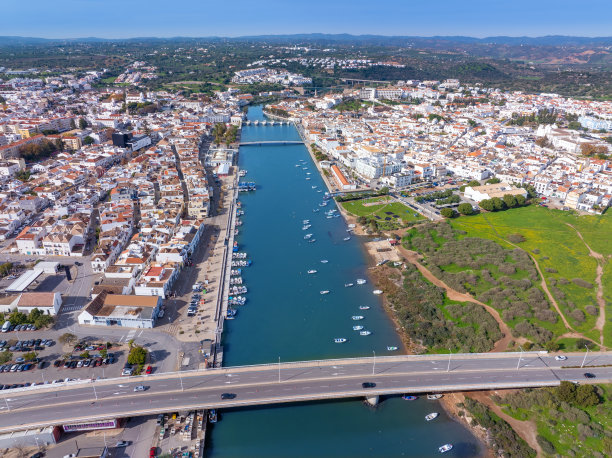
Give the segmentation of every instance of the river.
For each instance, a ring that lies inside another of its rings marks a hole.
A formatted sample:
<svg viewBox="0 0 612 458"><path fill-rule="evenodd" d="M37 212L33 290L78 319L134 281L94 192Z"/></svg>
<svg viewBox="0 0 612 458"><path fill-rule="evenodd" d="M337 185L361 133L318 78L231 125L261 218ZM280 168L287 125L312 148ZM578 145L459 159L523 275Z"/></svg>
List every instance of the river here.
<svg viewBox="0 0 612 458"><path fill-rule="evenodd" d="M358 356L388 355L387 346L402 346L393 324L382 308L381 300L372 293L374 287L367 276L366 256L359 238L353 236L347 241L347 226L342 217L327 218L325 212L336 207L332 200L327 207L321 207L325 186L304 145L241 146L239 168L249 171L243 181L257 182L257 191L239 195L244 211L238 239L241 251L246 251L254 265L243 269L243 279L249 289L247 304L239 308L236 320L226 322L223 340L225 366L316 359ZM220 421L209 430L206 447L207 456L437 456L437 447L449 442L455 445L449 456L474 456L482 453L477 440L460 424L447 416L437 401L405 401L398 397L388 397L375 408L368 407L359 399L225 410L220 413ZM275 140L301 140L294 126L244 126L242 141ZM250 107L249 120L264 120L260 107ZM362 336L351 328L358 323L373 334ZM424 415L434 411L441 413L437 419L429 423L424 420ZM311 228L302 230L302 221L310 219ZM338 336L348 339L345 344L333 343ZM356 278L368 279L365 285L356 285ZM312 233L313 244L304 239L305 233ZM354 314L365 318L359 321L352 320ZM316 274L307 274L310 269L318 270ZM329 290L329 294L321 295L320 290ZM368 311L358 308L368 305Z"/></svg>

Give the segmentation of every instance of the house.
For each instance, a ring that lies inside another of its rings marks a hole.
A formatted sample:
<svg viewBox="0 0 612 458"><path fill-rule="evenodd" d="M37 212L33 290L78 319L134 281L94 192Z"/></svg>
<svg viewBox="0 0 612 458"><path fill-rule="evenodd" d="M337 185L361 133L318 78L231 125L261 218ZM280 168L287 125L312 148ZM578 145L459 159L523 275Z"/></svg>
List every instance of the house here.
<svg viewBox="0 0 612 458"><path fill-rule="evenodd" d="M117 326L137 328L153 328L161 307L162 301L161 297L157 296L143 296L116 294L110 294L105 290L95 297L79 315L78 320L79 324L86 325L109 326Z"/></svg>
<svg viewBox="0 0 612 458"><path fill-rule="evenodd" d="M474 201L479 202L486 199L490 199L496 197L501 198L505 195L521 195L526 198L528 194L526 190L522 188L517 188L507 183L500 183L471 187L469 186L465 188L465 197Z"/></svg>
<svg viewBox="0 0 612 458"><path fill-rule="evenodd" d="M26 293L22 293L17 303L17 310L22 313L29 314L32 310L36 308L43 312L44 314L54 316L59 312L62 302L61 294L58 292L53 293L39 292L28 292Z"/></svg>

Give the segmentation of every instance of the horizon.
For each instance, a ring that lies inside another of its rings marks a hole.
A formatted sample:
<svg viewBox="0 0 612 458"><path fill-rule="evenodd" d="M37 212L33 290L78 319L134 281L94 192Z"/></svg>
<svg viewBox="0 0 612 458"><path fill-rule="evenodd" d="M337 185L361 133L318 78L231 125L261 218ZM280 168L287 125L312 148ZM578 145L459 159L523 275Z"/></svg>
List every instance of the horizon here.
<svg viewBox="0 0 612 458"><path fill-rule="evenodd" d="M568 0L515 0L511 9L504 4L487 0L467 0L459 4L452 0L441 0L433 5L399 0L383 0L375 4L361 0L312 0L306 4L287 4L279 0L262 0L255 4L246 0L235 0L230 12L221 4L206 4L197 0L178 0L169 8L167 3L161 0L63 0L53 4L40 0L30 0L26 10L23 3L16 0L5 0L3 7L3 36L37 37L48 39L73 39L94 38L119 40L145 37L168 38L180 37L191 38L217 37L222 38L235 38L268 35L282 35L308 33L420 37L455 36L482 38L500 36L517 37L568 36L593 38L609 35L609 18L612 13L612 4L607 0L588 0L578 5Z"/></svg>

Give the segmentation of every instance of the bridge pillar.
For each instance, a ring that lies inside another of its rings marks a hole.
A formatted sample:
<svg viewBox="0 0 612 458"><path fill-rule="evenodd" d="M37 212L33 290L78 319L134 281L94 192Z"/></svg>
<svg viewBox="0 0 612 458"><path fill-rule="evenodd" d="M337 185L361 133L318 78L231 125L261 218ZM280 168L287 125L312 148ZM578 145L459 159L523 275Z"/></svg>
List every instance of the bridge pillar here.
<svg viewBox="0 0 612 458"><path fill-rule="evenodd" d="M379 402L379 396L377 395L373 396L366 397L366 402L372 406L376 406Z"/></svg>

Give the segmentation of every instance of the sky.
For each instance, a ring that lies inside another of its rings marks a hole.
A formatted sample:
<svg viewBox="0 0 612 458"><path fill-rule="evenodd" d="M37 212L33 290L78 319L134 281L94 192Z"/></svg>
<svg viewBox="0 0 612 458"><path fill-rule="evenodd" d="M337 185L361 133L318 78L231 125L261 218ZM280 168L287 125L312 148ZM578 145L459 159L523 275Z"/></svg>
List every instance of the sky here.
<svg viewBox="0 0 612 458"><path fill-rule="evenodd" d="M317 0L54 0L0 0L0 36L21 36L51 38L99 37L105 38L154 37L190 36L194 37L313 33L339 33L419 36L458 35L481 37L502 35L517 36L569 35L578 36L612 36L612 0Z"/></svg>

